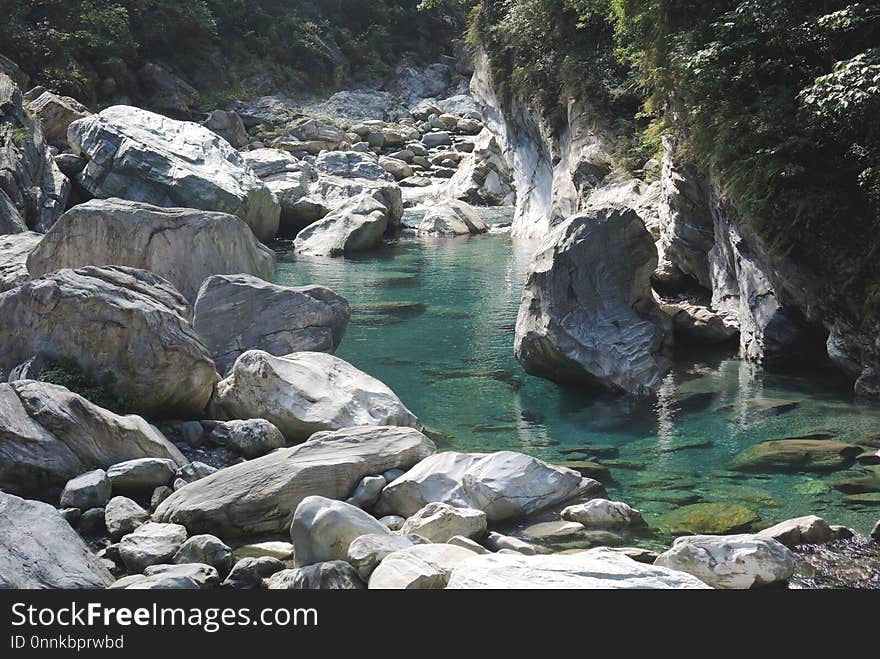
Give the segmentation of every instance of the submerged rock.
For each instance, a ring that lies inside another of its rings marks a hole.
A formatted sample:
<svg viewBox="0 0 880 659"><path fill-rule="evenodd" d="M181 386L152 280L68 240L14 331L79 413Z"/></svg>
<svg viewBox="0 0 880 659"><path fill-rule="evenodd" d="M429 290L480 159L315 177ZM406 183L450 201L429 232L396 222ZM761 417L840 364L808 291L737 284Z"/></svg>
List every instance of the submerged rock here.
<svg viewBox="0 0 880 659"><path fill-rule="evenodd" d="M734 456L730 464L731 469L739 471L771 472L802 471L828 472L848 467L862 450L858 447L841 441L804 439L787 439L763 442L745 449Z"/></svg>
<svg viewBox="0 0 880 659"><path fill-rule="evenodd" d="M642 221L634 211L612 208L597 210L573 217L555 230L539 250L530 268L516 325L516 356L527 372L559 382L570 382L641 395L655 392L668 367L671 347L671 321L657 306L651 291L650 277L657 264L656 248Z"/></svg>
<svg viewBox="0 0 880 659"><path fill-rule="evenodd" d="M129 402L133 411L161 418L171 416L186 417L200 415L211 396L214 384L219 379L209 354L188 322L189 308L184 298L166 281L148 272L124 267L87 267L74 270L65 269L38 278L0 295L0 317L14 321L0 325L0 371L9 370L38 353L49 359L71 359L96 381L109 381L116 396Z"/></svg>
<svg viewBox="0 0 880 659"><path fill-rule="evenodd" d="M250 230L240 219L228 214L181 208L165 208L119 199L96 199L76 206L63 215L28 257L27 264L31 276L36 277L59 269L109 265L126 266L150 271L172 283L188 301L194 301L203 281L212 275L243 273L270 280L275 274L275 254L257 241Z"/></svg>
<svg viewBox="0 0 880 659"><path fill-rule="evenodd" d="M443 502L457 507L472 508L485 512L489 522L525 516L586 494L599 493L602 489L598 482L584 478L575 471L550 465L528 455L506 451L487 454L454 452L450 451L427 458L385 488L377 505L377 512L411 516L430 502Z"/></svg>
<svg viewBox="0 0 880 659"><path fill-rule="evenodd" d="M119 105L72 123L67 134L74 151L87 157L89 162L78 178L81 184L95 197L104 198L116 197L166 207L194 208L236 215L246 223L260 240L270 241L278 231L280 209L271 192L247 165L241 154L223 139L206 128L195 123L178 121L142 109Z"/></svg>
<svg viewBox="0 0 880 659"><path fill-rule="evenodd" d="M153 456L167 459L174 464L183 464L185 459L178 449L142 418L135 416L119 416L96 405L60 386L34 381L22 380L7 384L0 384L0 487L17 494L39 493L50 487L63 485L72 478L96 466L107 468L120 461Z"/></svg>
<svg viewBox="0 0 880 659"><path fill-rule="evenodd" d="M754 523L760 519L757 513L743 505L720 503L698 503L679 508L658 518L656 526L673 535L694 534L725 534L739 532L750 529Z"/></svg>
<svg viewBox="0 0 880 659"><path fill-rule="evenodd" d="M770 538L764 538L754 535L737 535L727 536L699 535L676 539L672 547L657 558L656 565L692 574L715 588L745 589L788 581L794 573L796 566L796 558L784 545Z"/></svg>
<svg viewBox="0 0 880 659"><path fill-rule="evenodd" d="M316 432L358 426L379 426L394 425L421 428L420 422L387 386L340 359L324 353L302 352L276 357L260 350L251 350L240 356L226 378L218 383L212 405L230 419L264 418L277 426L289 442L303 441Z"/></svg>
<svg viewBox="0 0 880 659"><path fill-rule="evenodd" d="M223 374L244 351L256 349L278 356L300 351L321 352L334 352L342 340L351 315L351 309L346 299L321 286L291 287L279 286L244 274L211 277L203 282L194 309L194 328L210 351L219 371Z"/></svg>
<svg viewBox="0 0 880 659"><path fill-rule="evenodd" d="M710 588L705 583L690 574L663 567L639 563L620 553L606 548L598 548L574 554L526 556L514 553L492 554L473 558L460 564L454 568L447 587L451 589L699 589Z"/></svg>
<svg viewBox="0 0 880 659"><path fill-rule="evenodd" d="M308 496L316 495L334 499L345 499L362 477L396 468L408 468L435 452L436 448L429 439L414 429L394 427L363 427L318 434L300 446L276 450L265 456L223 469L174 493L159 506L155 514L157 520L181 523L194 533L213 533L224 539L230 539L272 533L286 533L298 504Z"/></svg>
<svg viewBox="0 0 880 659"><path fill-rule="evenodd" d="M74 589L107 587L113 582L114 578L63 517L51 506L42 502L26 500L0 491L0 588L21 589L52 588Z"/></svg>

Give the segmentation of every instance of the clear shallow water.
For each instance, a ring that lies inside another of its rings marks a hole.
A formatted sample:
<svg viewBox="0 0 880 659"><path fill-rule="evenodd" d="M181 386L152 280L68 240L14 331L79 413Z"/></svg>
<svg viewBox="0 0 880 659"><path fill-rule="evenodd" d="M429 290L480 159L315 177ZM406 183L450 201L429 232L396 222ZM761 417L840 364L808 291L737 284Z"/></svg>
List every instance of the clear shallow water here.
<svg viewBox="0 0 880 659"><path fill-rule="evenodd" d="M639 402L616 397L596 397L526 375L513 356L514 326L525 276L534 245L511 241L507 234L493 233L485 236L449 239L406 236L389 249L351 259L317 259L280 255L277 282L286 285L322 284L347 297L353 306L352 321L337 355L389 385L426 425L442 432L441 449L494 451L504 449L522 451L556 463L584 457L567 453L576 448L598 455L615 480L606 484L609 494L641 509L652 528L662 515L688 503L715 502L742 504L759 515L758 527L811 512L866 534L880 516L880 504L857 506L843 502L844 494L833 489L832 482L868 469L857 466L831 474L741 474L725 469L730 460L741 448L766 440L822 433L857 444L880 435L880 406L854 403L845 385L832 377L764 374L727 353L693 355L669 374L656 400ZM760 409L796 402L783 414L761 418Z"/></svg>

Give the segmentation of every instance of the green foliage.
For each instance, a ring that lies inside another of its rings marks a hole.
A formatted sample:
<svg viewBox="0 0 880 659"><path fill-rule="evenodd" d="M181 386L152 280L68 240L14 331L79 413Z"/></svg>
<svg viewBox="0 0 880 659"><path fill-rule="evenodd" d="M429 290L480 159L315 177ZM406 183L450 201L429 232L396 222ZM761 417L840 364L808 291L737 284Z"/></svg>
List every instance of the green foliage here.
<svg viewBox="0 0 880 659"><path fill-rule="evenodd" d="M12 133L12 141L15 146L20 148L30 137L30 133L28 129L24 127L16 128Z"/></svg>
<svg viewBox="0 0 880 659"><path fill-rule="evenodd" d="M120 414L127 414L133 407L131 401L117 395L114 391L114 379L110 376L98 379L93 378L84 372L76 361L66 358L62 358L53 361L39 376L39 381L63 386L71 391L80 395L96 405Z"/></svg>
<svg viewBox="0 0 880 659"><path fill-rule="evenodd" d="M402 56L418 62L434 61L464 29L466 8L457 0L423 3L413 0L177 0L0 0L5 18L0 24L0 52L16 61L38 83L89 102L95 100L101 64L110 58L119 58L135 70L147 61L158 61L179 72L210 95L233 90L249 68L268 73L288 91L338 88L351 77L357 81L374 80L389 73ZM217 59L227 79L200 84L199 72ZM241 74L237 79L231 73L236 70Z"/></svg>

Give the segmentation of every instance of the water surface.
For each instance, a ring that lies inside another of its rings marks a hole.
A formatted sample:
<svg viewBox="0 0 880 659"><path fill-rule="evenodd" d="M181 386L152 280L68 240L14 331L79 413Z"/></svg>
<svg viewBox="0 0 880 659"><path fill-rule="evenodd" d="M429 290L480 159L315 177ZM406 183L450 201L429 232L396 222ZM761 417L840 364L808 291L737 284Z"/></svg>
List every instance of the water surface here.
<svg viewBox="0 0 880 659"><path fill-rule="evenodd" d="M350 259L318 259L280 255L277 282L286 285L322 284L347 297L353 306L352 321L337 355L388 384L426 425L441 431L440 449L493 451L504 449L522 451L553 462L585 458L571 450L582 449L610 470L609 494L640 508L652 527L663 514L691 503L719 502L743 505L758 515L757 527L812 512L866 534L880 516L880 504L849 504L833 485L839 479L869 473L869 468L856 466L831 474L740 474L726 469L731 458L743 448L760 441L819 433L855 443L874 441L880 436L880 406L855 403L847 385L831 375L780 375L763 373L726 351L687 355L667 377L656 400L637 401L570 390L525 374L513 356L514 327L526 270L535 245L512 240L504 232L463 238L419 238L410 234L386 250ZM775 406L780 415L762 412ZM410 213L405 222L419 219Z"/></svg>

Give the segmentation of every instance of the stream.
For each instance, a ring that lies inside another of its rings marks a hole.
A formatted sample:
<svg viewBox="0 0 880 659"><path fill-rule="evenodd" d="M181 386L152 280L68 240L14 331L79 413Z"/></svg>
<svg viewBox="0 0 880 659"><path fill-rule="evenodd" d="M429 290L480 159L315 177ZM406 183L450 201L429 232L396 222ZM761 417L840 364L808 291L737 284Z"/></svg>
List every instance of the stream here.
<svg viewBox="0 0 880 659"><path fill-rule="evenodd" d="M683 506L717 502L731 509L732 516L749 514L748 525L757 529L791 517L816 514L866 535L880 516L880 494L854 495L834 488L842 478L880 478L880 467L854 465L832 473L740 473L728 470L730 459L745 447L767 440L816 434L880 449L880 405L854 402L850 386L831 375L766 374L736 357L734 348L690 354L669 373L656 400L644 401L582 393L526 374L513 356L514 328L523 284L534 244L511 240L506 231L493 229L488 235L460 238L425 238L409 232L387 249L347 259L312 259L280 253L276 283L292 286L321 284L346 297L352 305L352 320L337 355L389 385L432 432L441 450L521 451L554 463L590 459L610 470L609 496L639 508L653 530L637 544L660 547L671 539L664 516ZM510 209L480 209L489 223L510 222ZM420 215L408 210L403 223L415 226Z"/></svg>

